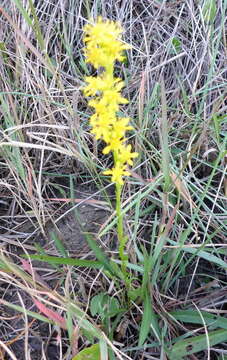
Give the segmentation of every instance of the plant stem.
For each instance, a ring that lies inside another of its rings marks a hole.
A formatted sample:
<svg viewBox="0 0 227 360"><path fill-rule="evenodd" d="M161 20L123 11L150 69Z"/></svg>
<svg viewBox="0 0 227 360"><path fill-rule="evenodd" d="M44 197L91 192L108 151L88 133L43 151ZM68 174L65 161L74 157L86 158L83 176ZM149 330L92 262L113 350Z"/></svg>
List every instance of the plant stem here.
<svg viewBox="0 0 227 360"><path fill-rule="evenodd" d="M116 184L116 204L117 224L117 230L119 246L119 256L121 260L121 267L125 280L125 284L128 289L130 281L127 272L127 264L128 258L126 254L124 252L127 239L127 238L128 237L124 236L123 221L123 215L121 209L121 199L122 185L118 184Z"/></svg>
<svg viewBox="0 0 227 360"><path fill-rule="evenodd" d="M123 216L121 210L121 196L122 186L118 184L116 184L116 211L118 220L117 223L117 231L118 235L119 245L121 245L123 240Z"/></svg>
<svg viewBox="0 0 227 360"><path fill-rule="evenodd" d="M167 116L167 106L166 95L165 84L163 78L161 78L161 93L162 115L162 120L160 128L160 139L162 151L162 168L164 176L164 192L168 192L171 183L170 172L170 163L169 146L169 142L168 138L169 136L168 131L169 133L169 128Z"/></svg>

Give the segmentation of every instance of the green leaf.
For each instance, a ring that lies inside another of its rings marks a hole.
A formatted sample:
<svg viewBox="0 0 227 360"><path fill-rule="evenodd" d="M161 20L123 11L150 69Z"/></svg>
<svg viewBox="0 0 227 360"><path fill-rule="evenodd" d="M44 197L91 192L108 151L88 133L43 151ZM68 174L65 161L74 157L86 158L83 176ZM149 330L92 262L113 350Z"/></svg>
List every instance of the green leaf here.
<svg viewBox="0 0 227 360"><path fill-rule="evenodd" d="M58 235L53 231L52 232L51 230L50 235L51 240L53 240L57 249L59 253L59 254L65 258L69 257L68 256L68 255L63 243Z"/></svg>
<svg viewBox="0 0 227 360"><path fill-rule="evenodd" d="M99 344L95 344L81 351L75 356L71 359L74 360L100 360L101 356L100 352L100 348Z"/></svg>
<svg viewBox="0 0 227 360"><path fill-rule="evenodd" d="M93 237L89 234L88 233L84 233L86 240L89 246L93 251L94 252L96 257L103 265L105 269L111 273L113 273L113 269L109 260L103 251L97 244L97 243Z"/></svg>
<svg viewBox="0 0 227 360"><path fill-rule="evenodd" d="M102 262L90 260L85 260L68 258L64 258L52 256L38 255L23 255L22 257L46 262L50 264L55 264L66 265L77 266L93 268L99 269L103 268Z"/></svg>
<svg viewBox="0 0 227 360"><path fill-rule="evenodd" d="M192 354L196 353L200 351L207 350L208 346L208 340L206 334L202 335L200 335L195 337L191 337L187 339L183 340L180 341L173 345L172 349L168 352L168 356L170 360L180 360L189 355ZM208 333L209 341L209 346L213 346L220 343L227 341L227 330L218 330Z"/></svg>
<svg viewBox="0 0 227 360"><path fill-rule="evenodd" d="M75 215L77 219L80 226L80 230L82 231L89 246L94 253L98 261L99 260L103 265L104 269L114 276L119 276L118 272L115 271L116 265L114 269L114 267L112 267L112 263L105 253L100 247L97 243L96 239L90 234L91 233L86 232L82 225L82 223L79 212L76 211L76 208L75 210Z"/></svg>
<svg viewBox="0 0 227 360"><path fill-rule="evenodd" d="M40 315L39 313L24 309L22 306L11 304L11 303L6 301L2 299L0 299L0 304L3 305L4 305L19 312L24 313L26 312L27 315L39 320L39 321L44 322L51 324L55 324L54 323L53 321L49 319L45 316Z"/></svg>
<svg viewBox="0 0 227 360"><path fill-rule="evenodd" d="M204 20L205 23L208 24L212 24L214 22L216 15L217 9L216 5L215 0L206 0L202 8L202 13Z"/></svg>
<svg viewBox="0 0 227 360"><path fill-rule="evenodd" d="M141 297L143 297L143 288L141 287L139 287L135 289L133 288L128 291L128 295L131 300L134 301L138 298Z"/></svg>
<svg viewBox="0 0 227 360"><path fill-rule="evenodd" d="M177 320L186 323L200 324L203 325L205 321L206 326L212 326L213 329L219 328L226 329L227 331L227 319L223 317L203 311L200 312L201 314L198 313L198 311L192 310L176 310L178 311L173 311L169 314L172 316Z"/></svg>
<svg viewBox="0 0 227 360"><path fill-rule="evenodd" d="M172 46L174 50L175 54L181 53L179 52L182 50L181 41L177 38L173 38L172 41Z"/></svg>
<svg viewBox="0 0 227 360"><path fill-rule="evenodd" d="M90 311L92 316L94 316L98 314L101 315L103 312L102 307L103 303L103 299L105 295L105 293L99 293L99 294L94 296L91 300L90 305Z"/></svg>
<svg viewBox="0 0 227 360"><path fill-rule="evenodd" d="M183 251L193 254L217 265L223 268L223 269L227 269L227 263L223 260L214 255L210 254L209 252L204 250L200 250L199 248L190 248L192 247L185 245L181 245L183 246L180 248L182 252ZM180 244L168 238L168 242L172 245L178 245ZM201 245L201 248L203 248L203 245ZM182 240L181 242L183 242Z"/></svg>
<svg viewBox="0 0 227 360"><path fill-rule="evenodd" d="M107 295L108 297L108 304L107 302L108 308L108 312L106 316L110 317L110 318L117 315L120 312L124 310L120 308L120 305L118 299L114 297Z"/></svg>
<svg viewBox="0 0 227 360"><path fill-rule="evenodd" d="M114 316L120 312L121 311L119 303L117 299L108 295L108 294L103 293L99 293L92 298L90 305L90 310L93 317L97 314L99 314L103 321L105 318L109 318Z"/></svg>
<svg viewBox="0 0 227 360"><path fill-rule="evenodd" d="M160 340L159 329L157 322L157 319L154 313L152 305L152 301L149 293L146 291L144 303L144 309L141 326L140 329L138 346L142 346L146 340L151 329L152 329L156 337Z"/></svg>
<svg viewBox="0 0 227 360"><path fill-rule="evenodd" d="M29 15L27 11L23 6L23 4L21 0L13 0L13 1L16 5L21 13L23 17L23 21L24 20L26 21L28 25L32 27L33 25L32 20Z"/></svg>

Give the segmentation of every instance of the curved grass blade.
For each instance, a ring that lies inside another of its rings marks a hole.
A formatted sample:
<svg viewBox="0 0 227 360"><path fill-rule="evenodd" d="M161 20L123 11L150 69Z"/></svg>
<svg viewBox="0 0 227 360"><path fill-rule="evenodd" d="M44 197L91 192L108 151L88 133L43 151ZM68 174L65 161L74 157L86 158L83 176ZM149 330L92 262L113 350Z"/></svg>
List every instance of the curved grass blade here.
<svg viewBox="0 0 227 360"><path fill-rule="evenodd" d="M207 349L207 336L205 333L204 335L200 335L195 337L191 337L187 339L181 341L174 344L171 350L168 354L169 359L172 360L180 360L187 356L188 356ZM209 333L208 332L210 346L213 346L220 343L227 341L227 330L217 330Z"/></svg>
<svg viewBox="0 0 227 360"><path fill-rule="evenodd" d="M68 258L64 258L52 256L42 255L23 255L23 257L29 258L35 260L43 261L46 262L50 264L55 264L66 265L77 266L94 268L99 269L103 268L103 264L99 261L87 260L76 259Z"/></svg>
<svg viewBox="0 0 227 360"><path fill-rule="evenodd" d="M177 320L186 323L201 324L202 326L203 322L200 315L197 311L191 310L177 310L172 312L169 314ZM207 326L209 326L213 328L214 329L220 328L225 329L227 330L227 319L204 311L201 311L201 314Z"/></svg>
<svg viewBox="0 0 227 360"><path fill-rule="evenodd" d="M160 341L160 337L159 333L160 333L156 318L152 307L152 301L149 293L146 291L144 303L144 309L141 326L140 328L139 341L138 346L142 346L146 340L150 331L153 330L153 332L158 340Z"/></svg>

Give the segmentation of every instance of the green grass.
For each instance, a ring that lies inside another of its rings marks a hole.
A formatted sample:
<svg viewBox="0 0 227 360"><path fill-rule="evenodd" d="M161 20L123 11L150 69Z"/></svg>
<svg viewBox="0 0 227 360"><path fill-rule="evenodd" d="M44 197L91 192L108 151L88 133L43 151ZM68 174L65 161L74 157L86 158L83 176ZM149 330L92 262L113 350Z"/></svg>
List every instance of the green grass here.
<svg viewBox="0 0 227 360"><path fill-rule="evenodd" d="M1 312L0 357L20 360L32 358L44 359L56 339L56 328L58 333L58 344L55 349L59 359L84 360L88 354L94 359L193 359L225 359L227 334L225 289L226 285L227 191L226 168L227 142L226 87L225 59L226 55L225 18L227 0L202 0L197 2L129 1L68 0L63 2L26 2L26 8L21 0L3 0L0 9L0 195L0 306ZM92 68L84 62L82 28L91 17L108 15L110 19L120 21L125 30L124 40L133 47L127 51L125 64L116 64L116 74L125 80L124 96L130 100L121 110L124 116L129 116L136 131L130 134L130 141L139 155L122 191L122 211L124 215L124 228L128 238L127 244L129 287L125 287L121 264L116 245L116 219L113 187L101 172L112 164L112 157L102 155L103 145L95 141L90 133L88 120L91 112L81 91L85 75L92 74ZM51 219L57 221L71 210L76 211L87 201L93 201L94 208L108 209L108 218L97 234L85 234L93 255L76 256L65 248L64 242L53 235L52 240L46 241L46 223ZM40 349L33 351L32 340L39 332ZM44 240L37 243L37 234ZM11 321L15 316L18 320L16 324Z"/></svg>

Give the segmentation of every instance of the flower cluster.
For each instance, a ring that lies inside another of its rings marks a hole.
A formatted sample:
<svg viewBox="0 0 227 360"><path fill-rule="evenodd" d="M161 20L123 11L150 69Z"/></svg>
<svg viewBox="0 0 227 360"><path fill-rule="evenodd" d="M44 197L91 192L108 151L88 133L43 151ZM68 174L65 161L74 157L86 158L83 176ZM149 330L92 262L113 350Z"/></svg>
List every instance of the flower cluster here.
<svg viewBox="0 0 227 360"><path fill-rule="evenodd" d="M108 21L104 21L99 17L95 25L87 24L84 28L85 35L84 38L85 47L84 51L87 63L91 63L96 69L102 68L101 74L96 77L89 76L85 78L87 85L83 90L85 95L91 98L88 104L95 109L95 113L90 118L91 131L97 140L102 139L106 144L103 153L106 154L113 151L114 163L114 168L105 171L104 174L112 176L112 181L122 186L123 182L122 176L128 176L127 165L133 165L133 158L138 157L137 153L131 151L131 145L127 144L126 131L134 129L129 124L129 118L125 117L119 117L116 115L119 110L119 105L128 103L127 99L121 97L121 90L124 86L124 82L120 78L114 77L114 64L116 60L120 61L124 60L123 51L130 47L119 40L120 36L123 31L119 23Z"/></svg>

